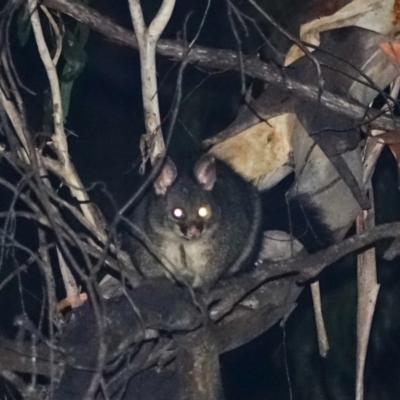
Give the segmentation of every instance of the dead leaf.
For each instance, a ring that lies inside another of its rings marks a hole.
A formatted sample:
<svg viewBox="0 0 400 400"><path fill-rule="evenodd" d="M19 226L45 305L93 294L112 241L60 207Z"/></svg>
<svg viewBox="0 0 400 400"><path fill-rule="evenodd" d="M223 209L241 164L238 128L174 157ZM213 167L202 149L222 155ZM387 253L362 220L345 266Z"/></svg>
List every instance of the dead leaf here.
<svg viewBox="0 0 400 400"><path fill-rule="evenodd" d="M383 51L389 58L391 61L397 65L400 65L400 42L385 42L387 43L382 43L381 42L380 47Z"/></svg>
<svg viewBox="0 0 400 400"><path fill-rule="evenodd" d="M247 179L256 183L262 177L270 182L270 187L279 182L285 176L293 170L289 166L291 146L291 135L295 117L291 114L285 114L271 119L267 122L261 122L245 130L239 134L216 145L210 151L212 154L228 163L240 174ZM286 164L287 168L281 168Z"/></svg>
<svg viewBox="0 0 400 400"><path fill-rule="evenodd" d="M70 296L60 301L56 306L57 311L60 311L68 307L76 308L77 307L81 306L88 298L87 294L86 293L82 293L77 296Z"/></svg>

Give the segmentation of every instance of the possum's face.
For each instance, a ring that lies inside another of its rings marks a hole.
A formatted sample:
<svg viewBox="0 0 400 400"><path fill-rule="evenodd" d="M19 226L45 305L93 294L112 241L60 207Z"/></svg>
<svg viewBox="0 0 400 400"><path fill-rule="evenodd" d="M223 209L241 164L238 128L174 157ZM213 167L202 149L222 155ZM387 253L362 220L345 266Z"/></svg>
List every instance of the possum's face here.
<svg viewBox="0 0 400 400"><path fill-rule="evenodd" d="M177 239L183 239L189 241L195 241L206 236L208 239L212 232L217 228L220 215L220 208L216 203L212 191L212 185L207 190L204 185L200 183L195 174L194 177L182 176L175 176L170 185L165 185L165 192L156 196L155 200L152 207L150 222L154 230L172 240Z"/></svg>

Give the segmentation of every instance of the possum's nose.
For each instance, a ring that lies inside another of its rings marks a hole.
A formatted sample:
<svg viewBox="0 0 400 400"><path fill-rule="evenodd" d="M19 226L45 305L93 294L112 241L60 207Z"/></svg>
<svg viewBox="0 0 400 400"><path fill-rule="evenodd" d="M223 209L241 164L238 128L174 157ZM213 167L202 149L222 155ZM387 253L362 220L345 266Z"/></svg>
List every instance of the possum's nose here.
<svg viewBox="0 0 400 400"><path fill-rule="evenodd" d="M195 239L199 237L200 236L203 229L203 225L201 224L194 224L194 223L187 226L181 226L181 230L185 237L189 240Z"/></svg>

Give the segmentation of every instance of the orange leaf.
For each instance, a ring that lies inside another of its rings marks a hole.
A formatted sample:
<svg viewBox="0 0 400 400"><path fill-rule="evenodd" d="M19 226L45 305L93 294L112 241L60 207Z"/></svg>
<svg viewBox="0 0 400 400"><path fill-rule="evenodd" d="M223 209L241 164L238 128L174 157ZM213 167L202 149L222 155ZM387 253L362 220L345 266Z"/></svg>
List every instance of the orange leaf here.
<svg viewBox="0 0 400 400"><path fill-rule="evenodd" d="M65 308L70 307L74 308L78 307L84 303L87 299L88 297L86 293L82 293L78 295L80 296L70 296L62 300L56 305L56 309L59 311L63 310Z"/></svg>
<svg viewBox="0 0 400 400"><path fill-rule="evenodd" d="M391 61L398 65L400 65L400 42L384 42L380 44L380 47L383 51L389 58Z"/></svg>

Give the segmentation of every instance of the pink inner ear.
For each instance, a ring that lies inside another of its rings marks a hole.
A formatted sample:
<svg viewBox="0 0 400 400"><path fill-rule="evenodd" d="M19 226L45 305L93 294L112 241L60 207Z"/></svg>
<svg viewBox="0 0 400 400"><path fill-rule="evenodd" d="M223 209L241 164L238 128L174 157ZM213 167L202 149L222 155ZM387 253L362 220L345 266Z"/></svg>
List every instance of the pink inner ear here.
<svg viewBox="0 0 400 400"><path fill-rule="evenodd" d="M176 167L172 160L168 157L166 157L163 168L157 178L155 179L154 184L155 191L157 195L165 195L168 189L173 183L176 179L177 173Z"/></svg>
<svg viewBox="0 0 400 400"><path fill-rule="evenodd" d="M207 190L212 190L216 179L216 172L215 159L212 155L206 154L199 159L196 164L194 168L194 173L195 177L200 184Z"/></svg>

